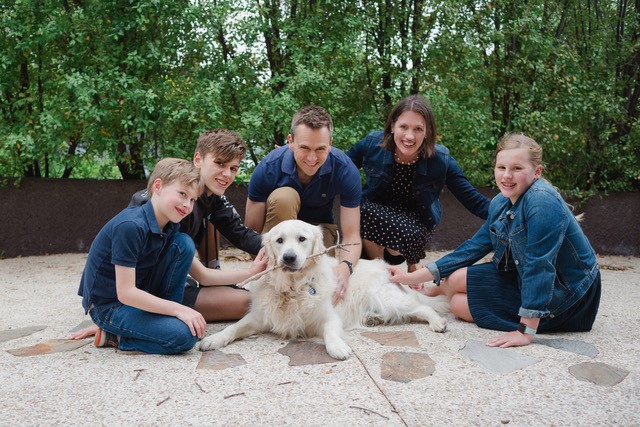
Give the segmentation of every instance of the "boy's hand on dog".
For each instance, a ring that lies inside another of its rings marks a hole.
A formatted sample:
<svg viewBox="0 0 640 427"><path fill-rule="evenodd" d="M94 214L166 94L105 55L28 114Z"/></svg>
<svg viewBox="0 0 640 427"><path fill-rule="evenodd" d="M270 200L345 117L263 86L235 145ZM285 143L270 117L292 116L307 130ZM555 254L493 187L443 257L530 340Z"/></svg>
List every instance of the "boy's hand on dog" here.
<svg viewBox="0 0 640 427"><path fill-rule="evenodd" d="M250 269L252 275L259 273L263 271L267 268L268 263L268 259L265 255L265 250L263 246L256 256Z"/></svg>

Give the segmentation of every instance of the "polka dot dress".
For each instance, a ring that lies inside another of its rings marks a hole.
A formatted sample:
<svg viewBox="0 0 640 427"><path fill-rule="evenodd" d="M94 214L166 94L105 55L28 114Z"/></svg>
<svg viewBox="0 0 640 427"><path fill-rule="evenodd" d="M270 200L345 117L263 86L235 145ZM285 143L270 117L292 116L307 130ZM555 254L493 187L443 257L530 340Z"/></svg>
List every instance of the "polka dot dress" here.
<svg viewBox="0 0 640 427"><path fill-rule="evenodd" d="M379 204L364 199L361 206L361 229L362 237L384 247L399 251L409 264L415 264L425 257L425 247L431 236L432 232L420 219L416 211L416 203L412 193L412 182L417 170L417 163L406 165L395 163L395 175L389 192Z"/></svg>

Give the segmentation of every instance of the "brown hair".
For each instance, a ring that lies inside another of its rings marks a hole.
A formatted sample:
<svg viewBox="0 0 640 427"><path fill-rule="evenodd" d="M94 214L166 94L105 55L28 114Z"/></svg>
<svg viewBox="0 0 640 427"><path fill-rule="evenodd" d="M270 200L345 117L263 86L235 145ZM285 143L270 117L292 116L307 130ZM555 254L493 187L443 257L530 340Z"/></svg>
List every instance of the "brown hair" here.
<svg viewBox="0 0 640 427"><path fill-rule="evenodd" d="M331 139L333 136L333 123L331 117L327 111L322 107L314 105L309 105L304 107L294 114L292 119L290 133L292 137L295 137L295 132L298 125L303 124L312 129L320 129L324 127L328 127Z"/></svg>
<svg viewBox="0 0 640 427"><path fill-rule="evenodd" d="M203 159L208 154L212 154L218 162L225 163L237 159L244 159L246 152L246 146L242 138L234 132L226 129L211 129L202 133L198 138L195 152L199 153Z"/></svg>
<svg viewBox="0 0 640 427"><path fill-rule="evenodd" d="M521 133L507 133L499 140L496 148L494 158L500 151L511 149L526 148L528 151L530 164L531 163L535 169L540 165L543 165L542 160L542 147L533 139Z"/></svg>
<svg viewBox="0 0 640 427"><path fill-rule="evenodd" d="M204 188L204 183L200 177L200 170L194 166L193 162L182 159L172 158L164 158L157 163L149 178L147 188L148 193L151 197L153 193L153 183L156 179L160 179L165 186L177 181L187 186L197 185L197 195L203 194Z"/></svg>
<svg viewBox="0 0 640 427"><path fill-rule="evenodd" d="M391 151L395 151L395 146L394 137L392 131L393 126L401 114L407 111L415 112L419 114L424 118L426 125L424 141L420 149L420 155L425 158L428 158L435 154L435 148L437 133L437 129L435 117L432 109L428 102L419 94L415 94L404 98L395 105L386 120L383 139L380 145L384 148Z"/></svg>

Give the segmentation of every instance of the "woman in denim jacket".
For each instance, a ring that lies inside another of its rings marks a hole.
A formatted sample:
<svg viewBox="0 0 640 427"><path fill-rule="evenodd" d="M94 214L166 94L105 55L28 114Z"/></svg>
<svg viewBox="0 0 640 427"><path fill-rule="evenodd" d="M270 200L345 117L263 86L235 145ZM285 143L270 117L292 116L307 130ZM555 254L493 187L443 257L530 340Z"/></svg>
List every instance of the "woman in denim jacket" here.
<svg viewBox="0 0 640 427"><path fill-rule="evenodd" d="M598 310L601 288L600 274L595 253L573 214L556 189L542 178L542 149L534 140L521 134L508 134L498 143L494 173L500 192L491 202L488 219L477 233L450 254L411 274L389 266L395 283L411 284L433 279L439 286L441 278L447 278L441 286L426 289L424 293L431 296L445 294L451 298L451 310L458 318L475 323L482 328L508 331L488 341L486 345L503 347L528 345L537 331L587 331L591 329ZM477 265L473 264L493 251L492 262Z"/></svg>
<svg viewBox="0 0 640 427"><path fill-rule="evenodd" d="M400 101L393 109L387 119L384 130L370 133L351 149L347 153L357 167L363 169L366 177L361 206L361 231L365 255L370 258L384 258L389 264L400 264L406 260L409 272L416 270L418 262L425 256L425 248L435 227L439 224L442 214L439 197L445 185L452 193L469 211L482 219L486 219L490 200L475 189L469 182L447 148L436 144L436 123L432 109L421 95L412 95Z"/></svg>

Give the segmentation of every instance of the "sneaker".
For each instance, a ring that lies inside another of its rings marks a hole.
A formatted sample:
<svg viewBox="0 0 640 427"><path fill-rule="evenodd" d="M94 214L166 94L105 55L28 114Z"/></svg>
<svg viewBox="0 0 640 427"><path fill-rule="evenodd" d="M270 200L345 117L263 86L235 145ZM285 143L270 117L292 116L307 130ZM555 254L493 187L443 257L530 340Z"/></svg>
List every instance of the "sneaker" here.
<svg viewBox="0 0 640 427"><path fill-rule="evenodd" d="M95 336L94 345L96 347L111 347L118 348L118 337L114 334L107 332L100 328L99 328Z"/></svg>

